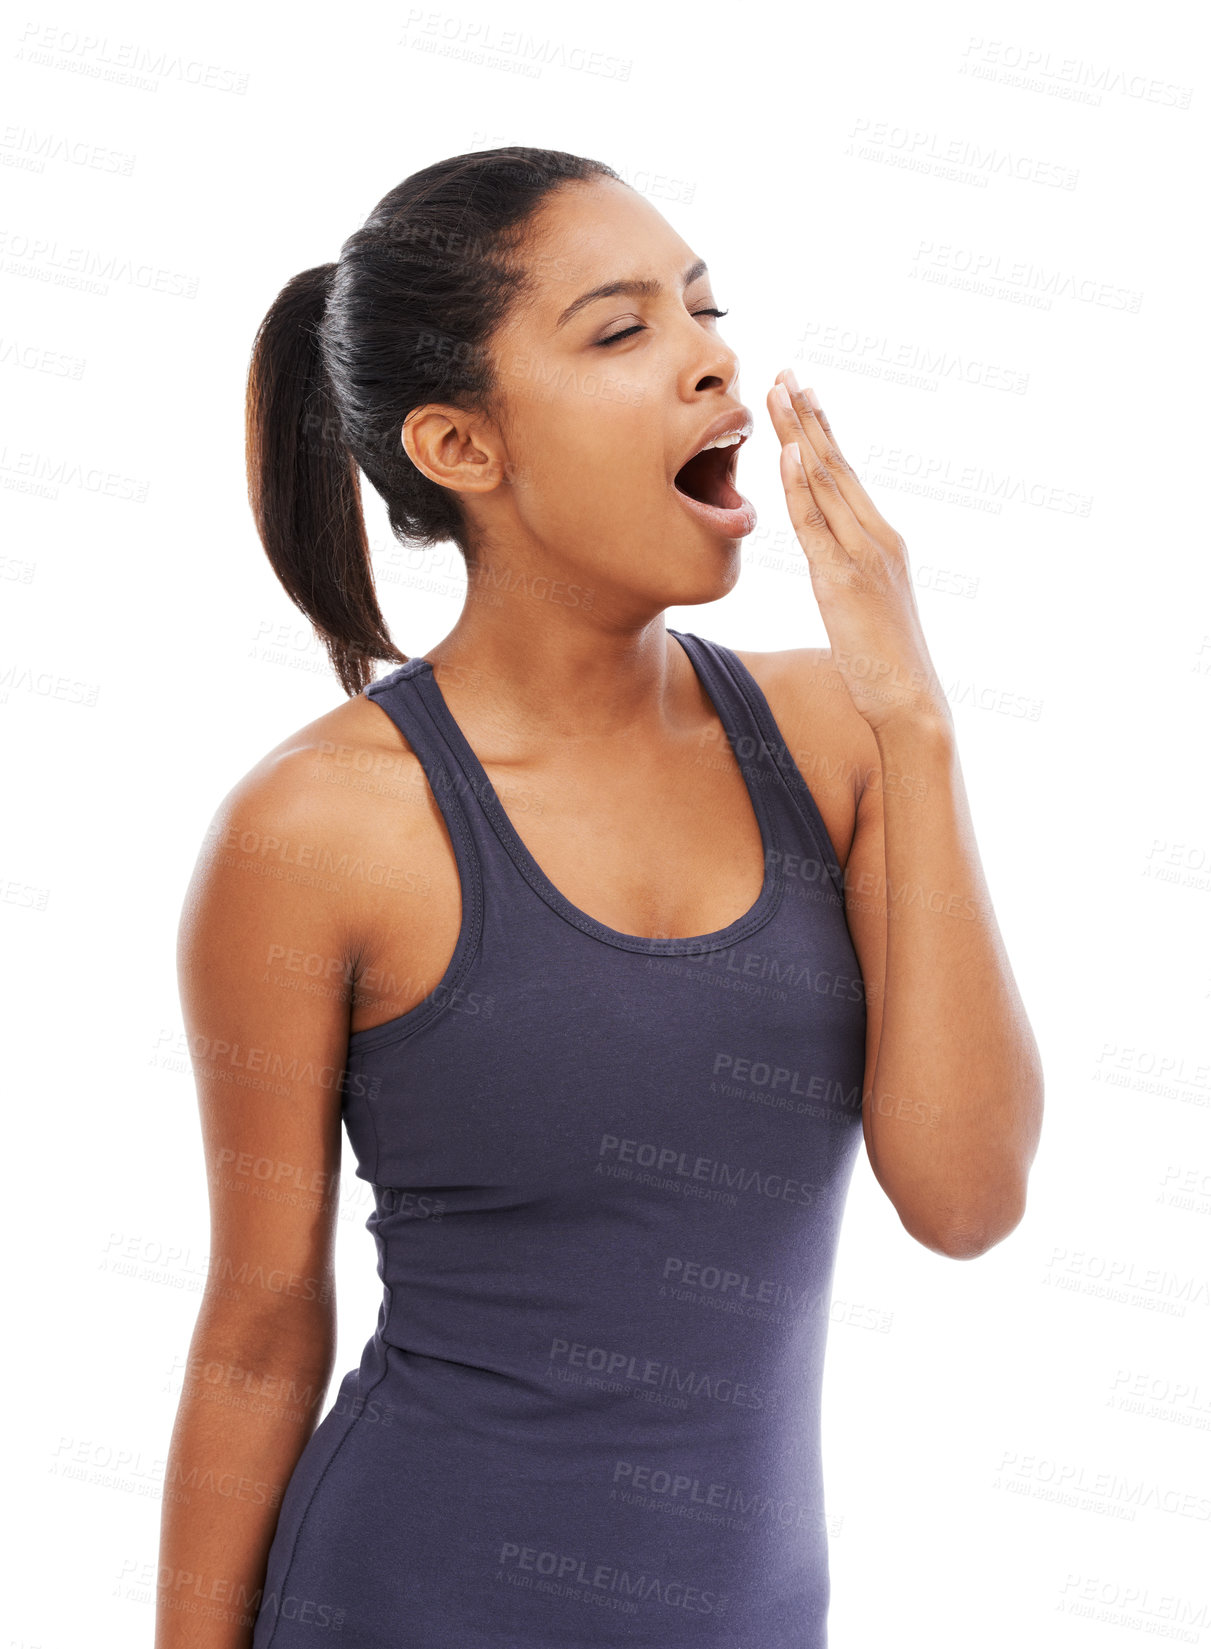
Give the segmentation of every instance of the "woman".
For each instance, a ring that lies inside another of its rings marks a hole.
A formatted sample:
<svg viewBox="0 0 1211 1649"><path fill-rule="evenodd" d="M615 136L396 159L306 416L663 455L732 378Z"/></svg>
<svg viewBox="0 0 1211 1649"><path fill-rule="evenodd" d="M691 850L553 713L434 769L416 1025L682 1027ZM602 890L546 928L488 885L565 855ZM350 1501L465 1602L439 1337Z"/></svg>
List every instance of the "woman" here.
<svg viewBox="0 0 1211 1649"><path fill-rule="evenodd" d="M732 485L739 442L752 430L706 268L653 207L597 161L520 147L459 156L424 169L388 195L330 263L289 282L257 334L248 388L249 495L273 569L325 641L348 700L285 740L236 785L219 810L182 915L180 971L211 1181L214 1269L195 1332L165 1493L157 1643L287 1649L320 1641L433 1648L613 1644L824 1646L829 1589L818 1406L836 1240L861 1129L875 1175L912 1236L939 1253L971 1258L1019 1222L1042 1114L1039 1060L987 898L959 773L951 718L920 630L903 543L869 500L814 400L785 373L767 396L791 515L832 647L742 654L663 624L666 607L716 601L733 587L754 512ZM451 634L420 658L396 651L377 606L358 492L359 467L386 501L393 530L406 543L456 542L468 562L468 600ZM333 1240L342 1121L366 1181L384 1296L375 1332L316 1427L334 1362Z"/></svg>

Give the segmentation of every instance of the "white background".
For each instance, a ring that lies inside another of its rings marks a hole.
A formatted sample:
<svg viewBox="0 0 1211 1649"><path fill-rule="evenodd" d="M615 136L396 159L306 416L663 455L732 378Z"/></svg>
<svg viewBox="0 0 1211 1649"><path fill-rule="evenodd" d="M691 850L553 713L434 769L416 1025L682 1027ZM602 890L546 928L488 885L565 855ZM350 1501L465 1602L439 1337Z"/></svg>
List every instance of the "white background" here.
<svg viewBox="0 0 1211 1649"><path fill-rule="evenodd" d="M342 699L324 654L277 584L252 528L243 473L243 380L256 324L290 275L327 260L395 183L441 156L510 142L563 148L605 160L647 195L708 264L757 425L740 476L760 515L737 589L711 608L669 609L667 623L745 649L824 645L827 637L785 512L764 393L784 364L815 388L877 505L907 538L927 640L951 700L983 865L1046 1068L1047 1116L1023 1224L974 1262L941 1259L910 1239L860 1154L838 1254L824 1415L833 1588L831 1649L1211 1641L1211 1045L1211 826L1204 768L1211 657L1204 503L1194 489L1207 452L1206 43L1195 7L987 6L654 6L649 1L583 11L531 4L441 12L367 5L307 13L218 4L184 14L120 4L10 13L4 28L0 474L5 521L0 702L11 791L3 856L9 1133L10 1434L22 1546L4 1637L24 1647L151 1643L160 1482L209 1247L205 1179L174 969L179 906L207 825L222 796L270 747ZM454 548L405 554L368 486L365 505L388 624L405 652L424 653L456 622L466 581ZM368 1195L346 1147L339 1261L339 1376L356 1364L378 1313Z"/></svg>

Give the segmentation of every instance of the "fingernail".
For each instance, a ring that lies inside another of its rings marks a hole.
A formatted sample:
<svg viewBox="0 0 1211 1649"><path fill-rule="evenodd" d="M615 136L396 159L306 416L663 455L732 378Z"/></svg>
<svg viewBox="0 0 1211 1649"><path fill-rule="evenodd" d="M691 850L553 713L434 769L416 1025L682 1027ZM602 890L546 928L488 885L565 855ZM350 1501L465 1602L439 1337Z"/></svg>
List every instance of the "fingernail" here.
<svg viewBox="0 0 1211 1649"><path fill-rule="evenodd" d="M805 393L810 406L817 411L821 410L821 403L813 388L808 388Z"/></svg>
<svg viewBox="0 0 1211 1649"><path fill-rule="evenodd" d="M799 393L800 387L793 369L787 369L784 376L784 381L792 392Z"/></svg>
<svg viewBox="0 0 1211 1649"><path fill-rule="evenodd" d="M775 399L778 404L785 409L790 411L792 403L785 382L779 382L775 387Z"/></svg>

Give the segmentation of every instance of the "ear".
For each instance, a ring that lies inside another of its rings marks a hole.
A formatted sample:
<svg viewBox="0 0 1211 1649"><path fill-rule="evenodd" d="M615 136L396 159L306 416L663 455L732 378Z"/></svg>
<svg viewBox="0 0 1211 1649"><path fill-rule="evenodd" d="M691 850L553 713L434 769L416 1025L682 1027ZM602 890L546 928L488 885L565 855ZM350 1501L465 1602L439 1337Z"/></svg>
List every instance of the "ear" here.
<svg viewBox="0 0 1211 1649"><path fill-rule="evenodd" d="M401 429L401 442L415 467L436 483L457 492L484 493L494 490L506 475L506 459L499 435L478 415L450 406L426 405L409 414Z"/></svg>

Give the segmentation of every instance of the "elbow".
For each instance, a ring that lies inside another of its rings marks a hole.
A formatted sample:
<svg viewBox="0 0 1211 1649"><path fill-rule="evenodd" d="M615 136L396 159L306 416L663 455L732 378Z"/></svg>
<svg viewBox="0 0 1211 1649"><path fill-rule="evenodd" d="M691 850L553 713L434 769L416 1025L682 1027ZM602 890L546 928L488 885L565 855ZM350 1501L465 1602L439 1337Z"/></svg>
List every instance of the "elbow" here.
<svg viewBox="0 0 1211 1649"><path fill-rule="evenodd" d="M336 1363L337 1317L330 1281L325 1275L320 1297L277 1297L271 1302L249 1302L245 1299L224 1300L211 1293L204 1296L189 1354L199 1365L236 1366L242 1373L261 1378L294 1379L323 1391L330 1382Z"/></svg>
<svg viewBox="0 0 1211 1649"><path fill-rule="evenodd" d="M999 1204L995 1210L989 1210L981 1217L971 1214L961 1218L955 1217L927 1228L910 1228L910 1234L925 1247L944 1257L959 1260L971 1260L982 1256L1007 1238L1023 1219L1026 1206L1025 1191L1022 1187L1020 1194Z"/></svg>
<svg viewBox="0 0 1211 1649"><path fill-rule="evenodd" d="M936 1251L948 1258L959 1260L970 1260L980 1257L999 1243L1008 1232L990 1235L986 1228L961 1227L949 1233L934 1245Z"/></svg>

